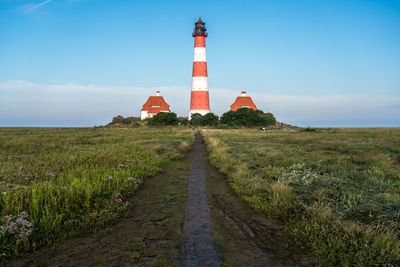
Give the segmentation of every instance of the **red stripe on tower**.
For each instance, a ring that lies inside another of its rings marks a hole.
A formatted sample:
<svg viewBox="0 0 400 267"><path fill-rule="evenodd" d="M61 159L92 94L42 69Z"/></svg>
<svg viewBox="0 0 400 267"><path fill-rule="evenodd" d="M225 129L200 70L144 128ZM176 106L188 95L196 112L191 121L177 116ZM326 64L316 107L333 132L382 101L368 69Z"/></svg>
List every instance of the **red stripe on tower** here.
<svg viewBox="0 0 400 267"><path fill-rule="evenodd" d="M192 77L207 77L207 62L194 62L193 65L193 72Z"/></svg>
<svg viewBox="0 0 400 267"><path fill-rule="evenodd" d="M206 47L206 43L205 40L206 36L195 36L195 47Z"/></svg>
<svg viewBox="0 0 400 267"><path fill-rule="evenodd" d="M191 119L191 116L196 113L203 115L210 113L210 111L208 85L207 61L206 58L206 43L205 41L207 36L205 24L200 18L195 24L195 29L193 33L193 37L195 38L192 80L191 100L190 104L189 119Z"/></svg>

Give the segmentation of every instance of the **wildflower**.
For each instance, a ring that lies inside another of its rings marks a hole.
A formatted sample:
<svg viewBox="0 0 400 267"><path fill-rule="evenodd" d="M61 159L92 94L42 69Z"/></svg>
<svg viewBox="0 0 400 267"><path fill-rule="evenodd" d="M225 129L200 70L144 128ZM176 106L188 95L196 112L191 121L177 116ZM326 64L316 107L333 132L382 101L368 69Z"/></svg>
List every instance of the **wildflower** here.
<svg viewBox="0 0 400 267"><path fill-rule="evenodd" d="M129 182L133 182L137 181L136 178L132 177L130 177L126 180Z"/></svg>
<svg viewBox="0 0 400 267"><path fill-rule="evenodd" d="M48 176L51 177L56 177L57 175L53 173L49 173Z"/></svg>
<svg viewBox="0 0 400 267"><path fill-rule="evenodd" d="M14 236L15 239L20 242L24 242L28 241L28 238L32 232L34 227L35 226L24 218L28 216L26 212L22 212L16 216L9 215L5 215L2 220L6 220L6 226L0 226L0 233L3 234Z"/></svg>
<svg viewBox="0 0 400 267"><path fill-rule="evenodd" d="M154 158L155 160L159 160L160 158L157 154Z"/></svg>
<svg viewBox="0 0 400 267"><path fill-rule="evenodd" d="M135 182L139 184L140 184L143 182L139 179L137 179L133 177L130 177L126 180L129 182Z"/></svg>
<svg viewBox="0 0 400 267"><path fill-rule="evenodd" d="M114 178L111 176L109 176L105 179L108 181L113 181Z"/></svg>
<svg viewBox="0 0 400 267"><path fill-rule="evenodd" d="M125 168L125 165L121 163L122 164L118 164L118 169L122 169Z"/></svg>
<svg viewBox="0 0 400 267"><path fill-rule="evenodd" d="M142 161L143 160L138 160L140 159L136 160L137 163L141 163Z"/></svg>
<svg viewBox="0 0 400 267"><path fill-rule="evenodd" d="M8 221L9 221L14 217L11 215L6 215L2 218Z"/></svg>

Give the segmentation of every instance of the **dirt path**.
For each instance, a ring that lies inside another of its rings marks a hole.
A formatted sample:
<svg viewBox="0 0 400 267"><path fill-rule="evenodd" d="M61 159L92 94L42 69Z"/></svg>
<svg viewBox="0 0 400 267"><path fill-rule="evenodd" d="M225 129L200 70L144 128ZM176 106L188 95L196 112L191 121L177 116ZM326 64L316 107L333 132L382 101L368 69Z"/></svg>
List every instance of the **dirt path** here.
<svg viewBox="0 0 400 267"><path fill-rule="evenodd" d="M185 213L185 217L183 233L183 239L181 253L181 266L221 266L221 257L217 249L212 230L212 222L207 201L206 190L206 178L204 166L204 145L200 142L201 138L200 134L197 134L195 147L192 156L192 163L189 180L188 181L188 195Z"/></svg>
<svg viewBox="0 0 400 267"><path fill-rule="evenodd" d="M9 262L6 266L206 266L314 266L315 259L306 255L293 243L280 224L272 221L252 209L232 191L226 178L209 164L202 137L197 135L195 147L186 160L175 162L166 168L163 173L146 181L144 187L129 200L131 209L127 217L119 219L118 222L96 233L56 244L44 248L34 255Z"/></svg>

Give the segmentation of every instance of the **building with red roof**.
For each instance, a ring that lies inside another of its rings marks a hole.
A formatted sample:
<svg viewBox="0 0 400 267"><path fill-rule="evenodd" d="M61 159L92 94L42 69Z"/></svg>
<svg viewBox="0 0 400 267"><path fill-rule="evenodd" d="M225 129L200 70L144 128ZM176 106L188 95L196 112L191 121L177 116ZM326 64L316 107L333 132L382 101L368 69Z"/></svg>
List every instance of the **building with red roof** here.
<svg viewBox="0 0 400 267"><path fill-rule="evenodd" d="M156 96L150 96L146 102L143 106L141 110L141 120L143 120L147 118L150 118L157 114L161 112L170 112L169 108L170 106L164 99L161 95L160 97L160 91L156 91Z"/></svg>
<svg viewBox="0 0 400 267"><path fill-rule="evenodd" d="M255 110L257 110L257 108L252 99L250 96L247 96L245 91L241 91L241 96L238 96L235 101L231 106L231 111L235 111L241 108L247 108Z"/></svg>

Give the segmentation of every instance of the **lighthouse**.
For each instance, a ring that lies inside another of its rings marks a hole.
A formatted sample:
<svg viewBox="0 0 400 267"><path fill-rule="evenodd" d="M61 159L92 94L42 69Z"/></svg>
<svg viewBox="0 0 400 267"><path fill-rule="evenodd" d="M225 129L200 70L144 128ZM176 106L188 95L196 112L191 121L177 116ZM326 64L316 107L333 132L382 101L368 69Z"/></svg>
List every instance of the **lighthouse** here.
<svg viewBox="0 0 400 267"><path fill-rule="evenodd" d="M189 121L192 115L196 113L203 115L210 113L209 99L208 84L207 63L206 56L206 38L207 36L205 24L200 18L195 24L195 28L192 35L195 39L194 46L194 55L193 64L192 83L191 96L189 116Z"/></svg>

